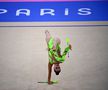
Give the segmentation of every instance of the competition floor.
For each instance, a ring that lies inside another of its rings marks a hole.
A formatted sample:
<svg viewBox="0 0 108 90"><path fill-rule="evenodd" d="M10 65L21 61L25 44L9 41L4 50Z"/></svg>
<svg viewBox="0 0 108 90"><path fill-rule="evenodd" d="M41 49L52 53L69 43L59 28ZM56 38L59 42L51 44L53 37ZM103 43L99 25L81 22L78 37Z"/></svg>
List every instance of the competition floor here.
<svg viewBox="0 0 108 90"><path fill-rule="evenodd" d="M0 23L0 90L108 90L108 37L108 22L76 22L58 23L53 23L5 23ZM37 83L37 82L42 81L46 81L47 79L47 71L48 57L47 48L45 40L45 36L44 32L45 30L49 30L52 36L56 37L60 37L61 41L62 52L66 45L66 43L65 39L68 37L70 38L70 42L73 46L73 50L70 53L70 57L66 59L66 60L62 65L61 63L62 71L59 76L56 76L53 72L52 75L52 79L55 80L59 80L59 84L50 85Z"/></svg>

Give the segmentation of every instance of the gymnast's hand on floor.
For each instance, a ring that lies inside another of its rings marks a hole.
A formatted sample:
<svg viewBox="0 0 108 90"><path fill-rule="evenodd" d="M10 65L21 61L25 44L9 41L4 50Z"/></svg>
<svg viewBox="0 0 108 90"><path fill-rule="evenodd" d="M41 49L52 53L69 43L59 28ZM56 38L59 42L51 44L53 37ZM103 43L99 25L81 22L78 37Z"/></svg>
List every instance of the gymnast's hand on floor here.
<svg viewBox="0 0 108 90"><path fill-rule="evenodd" d="M49 86L50 85L53 84L53 81L48 81Z"/></svg>

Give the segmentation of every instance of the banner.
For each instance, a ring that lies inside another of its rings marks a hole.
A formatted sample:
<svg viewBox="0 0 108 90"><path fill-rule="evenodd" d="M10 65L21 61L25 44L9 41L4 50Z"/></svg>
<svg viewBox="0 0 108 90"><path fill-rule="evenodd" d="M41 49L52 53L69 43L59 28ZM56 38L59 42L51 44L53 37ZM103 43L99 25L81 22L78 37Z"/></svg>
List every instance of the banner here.
<svg viewBox="0 0 108 90"><path fill-rule="evenodd" d="M53 22L51 21L55 22L72 21L108 21L108 11L107 13L108 6L108 2L106 1L76 1L72 2L0 2L0 22L31 22Z"/></svg>

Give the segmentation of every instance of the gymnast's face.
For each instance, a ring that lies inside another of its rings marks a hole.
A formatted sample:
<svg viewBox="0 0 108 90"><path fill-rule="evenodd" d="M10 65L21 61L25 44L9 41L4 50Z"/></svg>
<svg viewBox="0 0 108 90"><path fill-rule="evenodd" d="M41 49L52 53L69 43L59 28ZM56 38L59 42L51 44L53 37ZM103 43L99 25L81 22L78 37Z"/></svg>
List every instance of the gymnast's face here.
<svg viewBox="0 0 108 90"><path fill-rule="evenodd" d="M61 71L60 65L57 63L58 64L54 64L54 71L56 75L60 75L59 74Z"/></svg>

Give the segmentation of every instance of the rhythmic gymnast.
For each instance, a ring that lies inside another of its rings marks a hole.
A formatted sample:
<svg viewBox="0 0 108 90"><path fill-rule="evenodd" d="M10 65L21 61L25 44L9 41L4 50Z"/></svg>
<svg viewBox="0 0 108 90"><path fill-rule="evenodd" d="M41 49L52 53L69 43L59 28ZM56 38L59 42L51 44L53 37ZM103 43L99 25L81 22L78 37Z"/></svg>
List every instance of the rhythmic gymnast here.
<svg viewBox="0 0 108 90"><path fill-rule="evenodd" d="M65 61L66 57L66 56L69 52L69 50L72 50L72 45L70 44L66 47L63 53L64 54L61 54L61 50L60 45L61 42L59 38L52 38L48 30L45 31L47 45L48 47L48 53L49 57L48 68L48 84L52 84L55 82L51 81L52 66L54 66L54 71L56 75L59 75L60 71L61 73L60 63L63 63Z"/></svg>

